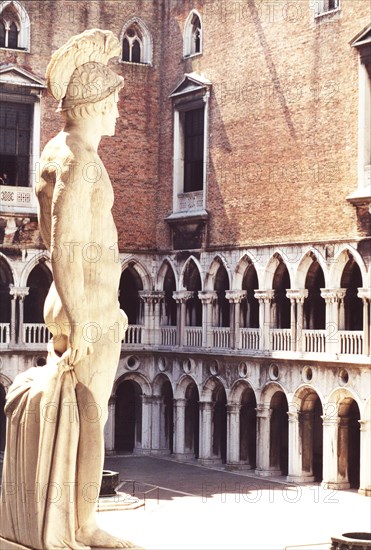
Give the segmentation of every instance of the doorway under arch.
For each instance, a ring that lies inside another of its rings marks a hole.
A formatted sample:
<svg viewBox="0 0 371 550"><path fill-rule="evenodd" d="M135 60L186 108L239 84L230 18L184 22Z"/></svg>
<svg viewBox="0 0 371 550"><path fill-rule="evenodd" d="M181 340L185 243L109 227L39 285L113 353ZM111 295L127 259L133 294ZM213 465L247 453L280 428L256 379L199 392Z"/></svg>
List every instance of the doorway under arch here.
<svg viewBox="0 0 371 550"><path fill-rule="evenodd" d="M221 459L222 463L226 463L227 437L227 401L225 389L221 383L214 389L212 399L214 404L212 426L212 451L214 456Z"/></svg>
<svg viewBox="0 0 371 550"><path fill-rule="evenodd" d="M141 446L142 420L142 391L140 385L133 380L123 380L116 389L115 416L115 447L116 451L133 452L135 448Z"/></svg>
<svg viewBox="0 0 371 550"><path fill-rule="evenodd" d="M194 455L195 458L199 458L199 392L196 383L192 382L187 386L185 394L186 403L185 410L185 452Z"/></svg>
<svg viewBox="0 0 371 550"><path fill-rule="evenodd" d="M270 427L270 447L269 451L270 461L270 466L271 470L276 470L282 474L280 475L287 475L288 471L288 403L284 392L277 390L272 397L270 406L271 410Z"/></svg>
<svg viewBox="0 0 371 550"><path fill-rule="evenodd" d="M240 462L254 469L256 466L256 409L257 405L254 391L248 386L243 392L241 396L240 407Z"/></svg>

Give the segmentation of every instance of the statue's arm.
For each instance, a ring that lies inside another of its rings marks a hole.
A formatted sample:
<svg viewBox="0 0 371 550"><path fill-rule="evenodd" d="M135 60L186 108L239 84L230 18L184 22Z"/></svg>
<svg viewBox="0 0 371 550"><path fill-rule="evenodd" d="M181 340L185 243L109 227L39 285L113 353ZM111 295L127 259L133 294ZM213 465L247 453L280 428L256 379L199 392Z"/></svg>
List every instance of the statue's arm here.
<svg viewBox="0 0 371 550"><path fill-rule="evenodd" d="M69 330L70 352L69 364L75 364L83 357L93 351L91 344L84 340L84 329L89 321L88 316L88 303L91 297L87 291L86 281L89 276L87 269L95 266L84 261L84 246L90 241L92 216L91 211L91 186L83 177L82 170L83 162L77 162L67 168L56 183L53 196L50 252L55 285L64 310L68 318L69 327L64 328Z"/></svg>

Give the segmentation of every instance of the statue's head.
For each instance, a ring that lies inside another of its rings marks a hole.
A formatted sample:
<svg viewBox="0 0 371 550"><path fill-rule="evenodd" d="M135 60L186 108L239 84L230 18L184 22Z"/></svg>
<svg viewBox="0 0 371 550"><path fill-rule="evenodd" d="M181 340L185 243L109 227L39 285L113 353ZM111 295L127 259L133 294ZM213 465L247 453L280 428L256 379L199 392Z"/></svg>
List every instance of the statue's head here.
<svg viewBox="0 0 371 550"><path fill-rule="evenodd" d="M49 91L60 102L57 111L63 112L67 119L77 119L95 116L109 112L116 106L119 90L124 86L124 79L107 67L108 60L121 52L119 42L111 31L102 31L98 29L93 29L73 37L63 46L54 53L48 66L46 76Z"/></svg>

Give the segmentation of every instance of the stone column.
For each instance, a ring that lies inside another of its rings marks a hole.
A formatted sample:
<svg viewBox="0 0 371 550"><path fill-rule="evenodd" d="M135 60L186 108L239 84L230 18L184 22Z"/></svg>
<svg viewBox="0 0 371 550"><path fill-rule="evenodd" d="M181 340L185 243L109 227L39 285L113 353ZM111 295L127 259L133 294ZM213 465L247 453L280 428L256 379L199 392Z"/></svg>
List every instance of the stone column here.
<svg viewBox="0 0 371 550"><path fill-rule="evenodd" d="M174 399L174 437L174 455L176 459L181 459L185 457L185 409L187 400L183 398Z"/></svg>
<svg viewBox="0 0 371 550"><path fill-rule="evenodd" d="M193 297L193 291L182 290L173 292L173 297L178 305L177 324L177 346L184 346L186 342L185 339L186 314L186 301Z"/></svg>
<svg viewBox="0 0 371 550"><path fill-rule="evenodd" d="M213 322L212 318L213 314L213 307L214 303L217 299L217 295L216 291L199 291L198 296L202 303L203 310L202 325L202 344L204 348L211 348L213 345L212 330Z"/></svg>
<svg viewBox="0 0 371 550"><path fill-rule="evenodd" d="M289 431L288 435L289 445L288 468L288 472L287 481L295 483L314 481L314 477L303 472L303 443L302 436L304 430L300 429L304 426L300 426L301 420L301 414L297 411L296 406L291 405L288 414L288 429Z"/></svg>
<svg viewBox="0 0 371 550"><path fill-rule="evenodd" d="M270 420L272 412L267 404L263 404L256 407L257 415L257 432L256 436L257 440L257 447L256 468L255 473L260 476L267 476L271 475L270 468Z"/></svg>
<svg viewBox="0 0 371 550"><path fill-rule="evenodd" d="M322 415L323 423L323 475L322 488L327 489L346 489L350 487L348 482L343 483L339 481L338 466L338 434L340 419L338 416L330 415L331 416Z"/></svg>
<svg viewBox="0 0 371 550"><path fill-rule="evenodd" d="M338 462L337 483L341 485L341 489L345 489L350 488L349 478L348 474L349 460L348 446L349 430L349 417L340 417L338 424Z"/></svg>
<svg viewBox="0 0 371 550"><path fill-rule="evenodd" d="M360 482L359 493L367 496L371 496L371 420L367 419L367 420L359 420L360 426Z"/></svg>
<svg viewBox="0 0 371 550"><path fill-rule="evenodd" d="M272 325L271 312L271 304L274 297L274 290L271 289L267 290L255 290L254 293L255 298L259 300L259 314L260 336L260 350L264 351L270 349L270 329Z"/></svg>
<svg viewBox="0 0 371 550"><path fill-rule="evenodd" d="M107 455L113 454L115 450L115 408L116 396L112 395L109 400L108 407L108 418L104 429L105 439L105 450Z"/></svg>
<svg viewBox="0 0 371 550"><path fill-rule="evenodd" d="M17 292L17 288L10 284L9 291L11 298L11 308L10 331L10 343L13 347L16 343L17 338L16 331L16 305L18 296Z"/></svg>
<svg viewBox="0 0 371 550"><path fill-rule="evenodd" d="M326 353L334 355L339 348L338 322L338 313L337 309L338 299L337 293L335 289L321 289L321 297L325 300L326 306Z"/></svg>
<svg viewBox="0 0 371 550"><path fill-rule="evenodd" d="M235 404L228 404L227 407L227 466L231 469L234 467L238 467L240 460L240 408L239 404L233 403Z"/></svg>
<svg viewBox="0 0 371 550"><path fill-rule="evenodd" d="M24 314L24 299L29 293L29 287L25 287L21 288L16 289L19 300L19 314L18 335L17 340L18 344L24 344L23 332Z"/></svg>
<svg viewBox="0 0 371 550"><path fill-rule="evenodd" d="M242 299L246 298L248 292L244 290L226 290L226 297L231 305L231 309L230 336L230 347L233 349L240 349L240 306Z"/></svg>
<svg viewBox="0 0 371 550"><path fill-rule="evenodd" d="M314 439L313 426L314 428L314 413L311 411L300 412L300 428L301 438L302 460L302 468L304 481L314 481L313 470L313 461Z"/></svg>
<svg viewBox="0 0 371 550"><path fill-rule="evenodd" d="M151 411L152 412L151 417L152 424L151 426L152 430L151 445L151 452L155 454L159 454L161 442L161 410L162 398L159 396L152 396L151 400L152 404Z"/></svg>
<svg viewBox="0 0 371 550"><path fill-rule="evenodd" d="M151 449L152 443L152 397L150 396L142 395L142 443L141 454L149 454Z"/></svg>
<svg viewBox="0 0 371 550"><path fill-rule="evenodd" d="M164 299L165 295L164 291L157 291L153 293L153 305L154 309L153 330L153 340L151 343L155 345L161 345L161 304Z"/></svg>
<svg viewBox="0 0 371 550"><path fill-rule="evenodd" d="M303 317L304 301L308 294L308 289L289 289L286 293L291 303L291 351L297 351L302 353L303 349L303 340L302 336L303 324Z"/></svg>
<svg viewBox="0 0 371 550"><path fill-rule="evenodd" d="M370 355L370 314L371 292L369 288L358 288L358 297L362 298L363 304L363 355Z"/></svg>
<svg viewBox="0 0 371 550"><path fill-rule="evenodd" d="M152 293L147 291L139 291L139 295L144 304L144 326L142 342L145 346L151 344L152 337L153 317L153 300Z"/></svg>
<svg viewBox="0 0 371 550"><path fill-rule="evenodd" d="M214 406L214 402L200 402L200 421L199 444L199 462L207 464L213 462L212 443L212 437L213 433L212 428L212 419Z"/></svg>

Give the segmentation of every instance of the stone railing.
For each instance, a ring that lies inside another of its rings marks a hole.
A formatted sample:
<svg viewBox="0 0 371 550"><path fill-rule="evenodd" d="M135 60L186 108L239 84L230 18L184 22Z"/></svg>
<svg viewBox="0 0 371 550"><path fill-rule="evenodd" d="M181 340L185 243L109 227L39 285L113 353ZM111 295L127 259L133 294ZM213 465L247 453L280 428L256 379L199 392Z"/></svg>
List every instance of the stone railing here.
<svg viewBox="0 0 371 550"><path fill-rule="evenodd" d="M176 344L177 328L173 326L169 326L165 327L161 327L161 345L166 346L172 347L177 345Z"/></svg>
<svg viewBox="0 0 371 550"><path fill-rule="evenodd" d="M306 329L302 331L304 343L304 347L303 351L307 353L324 353L326 350L326 330L312 330Z"/></svg>
<svg viewBox="0 0 371 550"><path fill-rule="evenodd" d="M363 353L363 331L338 331L339 341L339 348L338 352L341 354L349 354L358 355Z"/></svg>
<svg viewBox="0 0 371 550"><path fill-rule="evenodd" d="M230 328L228 327L214 327L212 328L213 340L213 347L216 348L228 349L230 346Z"/></svg>
<svg viewBox="0 0 371 550"><path fill-rule="evenodd" d="M272 351L291 351L291 329L270 329L271 343L271 347Z"/></svg>
<svg viewBox="0 0 371 550"><path fill-rule="evenodd" d="M0 323L0 344L8 344L10 341L10 323Z"/></svg>
<svg viewBox="0 0 371 550"><path fill-rule="evenodd" d="M127 344L141 344L142 342L143 329L143 325L129 325L125 335L125 340L123 341Z"/></svg>
<svg viewBox="0 0 371 550"><path fill-rule="evenodd" d="M256 328L255 329L247 328L241 328L240 331L240 348L244 350L259 350L260 344L260 329Z"/></svg>
<svg viewBox="0 0 371 550"><path fill-rule="evenodd" d="M202 347L202 327L186 327L185 330L185 345L189 347Z"/></svg>
<svg viewBox="0 0 371 550"><path fill-rule="evenodd" d="M23 323L23 344L46 344L51 340L52 336L48 329L43 323Z"/></svg>
<svg viewBox="0 0 371 550"><path fill-rule="evenodd" d="M0 186L0 206L23 207L30 207L34 206L34 202L33 189L30 187L22 187L6 186L2 185L4 186Z"/></svg>

